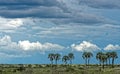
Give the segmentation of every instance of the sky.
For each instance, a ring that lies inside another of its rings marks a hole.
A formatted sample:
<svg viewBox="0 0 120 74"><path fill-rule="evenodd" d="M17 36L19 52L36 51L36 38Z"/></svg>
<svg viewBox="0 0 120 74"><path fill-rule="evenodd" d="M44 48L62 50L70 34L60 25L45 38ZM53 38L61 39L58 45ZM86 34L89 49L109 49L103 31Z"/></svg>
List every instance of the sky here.
<svg viewBox="0 0 120 74"><path fill-rule="evenodd" d="M102 52L115 51L117 52L119 58L117 59L116 59L115 63L120 64L120 21L120 0L29 0L31 1L25 0L0 0L0 63L3 64L22 64L20 63L27 64L49 64L50 62L48 58L48 54L51 53L60 53L61 57L68 54L69 53L74 53L75 57L73 61L74 64L84 64L84 59L81 57L84 51L93 53L94 57L92 57L90 62L95 64L99 62L95 58L96 53L102 51ZM61 60L58 62L59 64L63 63Z"/></svg>

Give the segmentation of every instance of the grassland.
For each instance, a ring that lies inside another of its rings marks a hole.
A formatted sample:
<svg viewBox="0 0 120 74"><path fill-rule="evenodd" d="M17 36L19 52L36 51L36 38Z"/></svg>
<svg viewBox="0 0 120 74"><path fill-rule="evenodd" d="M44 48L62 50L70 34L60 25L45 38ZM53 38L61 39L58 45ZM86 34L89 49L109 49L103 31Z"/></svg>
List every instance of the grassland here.
<svg viewBox="0 0 120 74"><path fill-rule="evenodd" d="M0 67L0 74L120 74L120 65L115 65L115 67L113 68L110 66L105 66L104 70L101 66L95 65L91 65L86 67L85 65L56 65L58 66L54 65L53 66L49 65L45 65L31 64L33 65L29 64L23 64L25 65L21 64L12 65L10 64L1 64Z"/></svg>

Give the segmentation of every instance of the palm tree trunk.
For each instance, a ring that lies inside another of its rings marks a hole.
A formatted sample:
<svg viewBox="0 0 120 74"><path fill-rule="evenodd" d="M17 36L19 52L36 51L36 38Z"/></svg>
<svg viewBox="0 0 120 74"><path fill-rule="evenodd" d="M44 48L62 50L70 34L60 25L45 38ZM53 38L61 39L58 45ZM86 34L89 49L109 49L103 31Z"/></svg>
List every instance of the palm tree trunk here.
<svg viewBox="0 0 120 74"><path fill-rule="evenodd" d="M86 67L87 65L87 59L86 57L85 61Z"/></svg>
<svg viewBox="0 0 120 74"><path fill-rule="evenodd" d="M56 61L56 66L57 64L57 59Z"/></svg>
<svg viewBox="0 0 120 74"><path fill-rule="evenodd" d="M88 65L89 67L89 63L90 59L88 57Z"/></svg>
<svg viewBox="0 0 120 74"><path fill-rule="evenodd" d="M99 65L101 66L101 61L99 61Z"/></svg>
<svg viewBox="0 0 120 74"><path fill-rule="evenodd" d="M53 65L53 61L51 61L51 65Z"/></svg>
<svg viewBox="0 0 120 74"><path fill-rule="evenodd" d="M106 67L108 65L108 61L106 59Z"/></svg>
<svg viewBox="0 0 120 74"><path fill-rule="evenodd" d="M70 64L72 64L72 60L70 60Z"/></svg>
<svg viewBox="0 0 120 74"><path fill-rule="evenodd" d="M114 57L112 60L112 67L114 67Z"/></svg>
<svg viewBox="0 0 120 74"><path fill-rule="evenodd" d="M110 57L109 59L109 66L110 64Z"/></svg>
<svg viewBox="0 0 120 74"><path fill-rule="evenodd" d="M67 65L67 61L66 60L65 65Z"/></svg>
<svg viewBox="0 0 120 74"><path fill-rule="evenodd" d="M103 70L104 68L104 61L103 63Z"/></svg>

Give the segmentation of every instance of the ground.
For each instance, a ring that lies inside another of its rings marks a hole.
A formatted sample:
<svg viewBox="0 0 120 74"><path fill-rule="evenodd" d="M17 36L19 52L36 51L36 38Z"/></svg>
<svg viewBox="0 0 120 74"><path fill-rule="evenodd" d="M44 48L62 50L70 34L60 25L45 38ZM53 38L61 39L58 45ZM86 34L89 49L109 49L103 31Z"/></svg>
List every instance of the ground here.
<svg viewBox="0 0 120 74"><path fill-rule="evenodd" d="M53 66L49 65L46 65L32 64L33 65L29 64L14 64L16 65L12 64L13 65L9 64L1 64L0 67L0 74L120 74L120 65L115 65L113 69L111 66L105 66L105 67L104 69L98 65L91 65L86 67L85 65L56 65L58 66L54 65Z"/></svg>

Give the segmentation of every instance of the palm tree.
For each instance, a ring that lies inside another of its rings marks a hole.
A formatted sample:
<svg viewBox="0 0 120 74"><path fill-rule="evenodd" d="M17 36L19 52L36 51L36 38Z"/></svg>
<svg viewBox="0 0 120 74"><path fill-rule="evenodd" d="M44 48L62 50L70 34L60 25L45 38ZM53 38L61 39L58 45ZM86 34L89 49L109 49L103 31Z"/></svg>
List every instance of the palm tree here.
<svg viewBox="0 0 120 74"><path fill-rule="evenodd" d="M67 55L63 56L62 61L66 63L64 64L67 64L67 61L70 60L69 56L65 56Z"/></svg>
<svg viewBox="0 0 120 74"><path fill-rule="evenodd" d="M57 54L54 54L54 59L56 63L57 66L57 61L60 60L61 55L59 53L55 53Z"/></svg>
<svg viewBox="0 0 120 74"><path fill-rule="evenodd" d="M102 53L101 56L101 61L103 65L103 70L104 68L105 63L107 60L107 55L104 53Z"/></svg>
<svg viewBox="0 0 120 74"><path fill-rule="evenodd" d="M89 64L90 58L94 56L93 55L91 52L88 52L88 66Z"/></svg>
<svg viewBox="0 0 120 74"><path fill-rule="evenodd" d="M104 65L107 60L108 57L107 57L106 53L100 52L99 51L96 55L96 59L99 60L100 66L102 62L102 66L104 70Z"/></svg>
<svg viewBox="0 0 120 74"><path fill-rule="evenodd" d="M101 65L101 56L103 53L102 52L98 52L96 55L96 59L99 60L99 64Z"/></svg>
<svg viewBox="0 0 120 74"><path fill-rule="evenodd" d="M72 63L73 58L74 60L74 54L73 53L69 53L68 55L70 62L71 65Z"/></svg>
<svg viewBox="0 0 120 74"><path fill-rule="evenodd" d="M106 54L108 59L109 65L110 65L111 53L112 52L107 52Z"/></svg>
<svg viewBox="0 0 120 74"><path fill-rule="evenodd" d="M114 61L117 57L118 59L117 53L113 51L114 52L111 52L112 63L112 67L114 67Z"/></svg>
<svg viewBox="0 0 120 74"><path fill-rule="evenodd" d="M82 56L83 58L84 60L85 58L85 64L88 65L89 65L89 62L90 58L94 55L90 52L84 52Z"/></svg>
<svg viewBox="0 0 120 74"><path fill-rule="evenodd" d="M82 56L83 58L84 60L85 58L85 63L87 66L87 52L84 52Z"/></svg>
<svg viewBox="0 0 120 74"><path fill-rule="evenodd" d="M51 52L48 56L49 60L50 58L51 64L52 65L53 64L54 56L53 52L52 54Z"/></svg>

